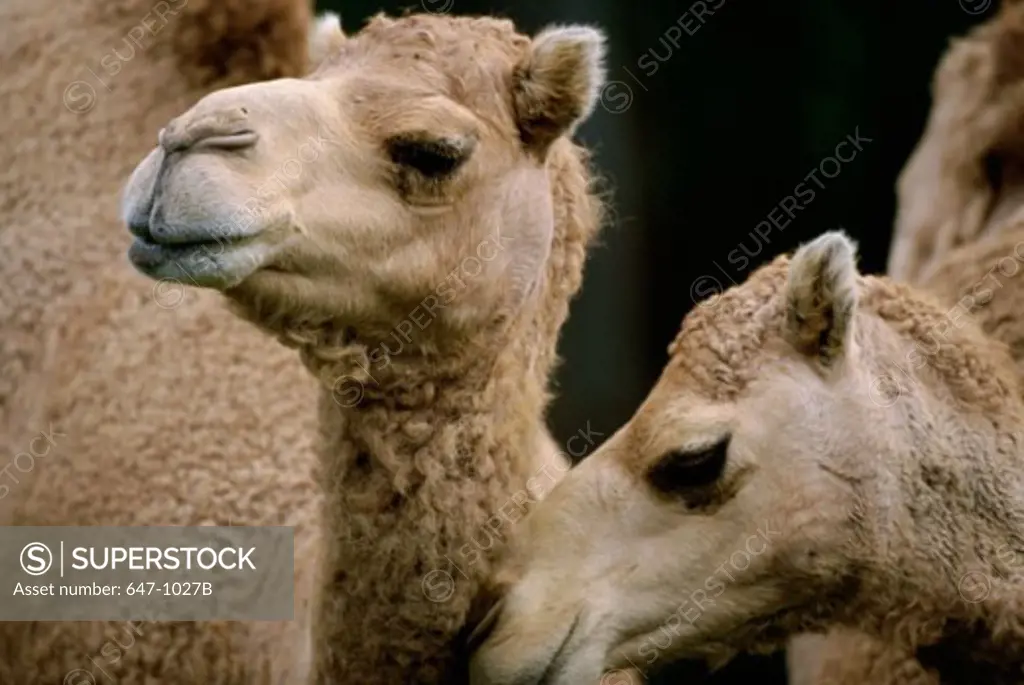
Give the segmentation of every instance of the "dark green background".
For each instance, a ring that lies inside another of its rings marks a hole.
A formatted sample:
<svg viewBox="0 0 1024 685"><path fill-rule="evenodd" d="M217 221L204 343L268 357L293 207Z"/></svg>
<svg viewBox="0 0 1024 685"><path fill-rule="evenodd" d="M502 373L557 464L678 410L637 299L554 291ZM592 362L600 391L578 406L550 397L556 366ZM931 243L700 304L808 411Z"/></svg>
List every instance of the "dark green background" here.
<svg viewBox="0 0 1024 685"><path fill-rule="evenodd" d="M586 22L604 27L610 41L609 78L629 85L633 97L629 108L615 115L600 107L581 132L612 190L613 219L589 262L583 293L575 303L560 346L565 361L558 375L558 397L551 413L552 430L563 440L586 426L608 435L628 419L667 360L665 349L691 305L695 279L709 275L725 285L742 279L756 265L828 229L843 227L860 243L862 271L883 272L895 213L895 178L920 135L930 104L930 85L934 69L950 38L994 14L994 7L972 16L955 0L727 0L693 36L683 33L677 48L660 39L693 3L656 0L424 0L430 10L450 4L453 14L496 14L514 19L523 32L532 33L552 22ZM847 135L858 129L872 142L819 190L814 200L743 269L729 263L728 256L742 242L751 251L758 249L749 232ZM684 666L658 682L782 684L782 659L744 657L710 679L699 676L700 668ZM318 8L338 11L348 32L356 31L372 13L423 9L414 3L373 0L319 0ZM969 8L980 8L985 0L961 0ZM623 103L621 86L609 104ZM705 280L696 289L703 292L712 282Z"/></svg>

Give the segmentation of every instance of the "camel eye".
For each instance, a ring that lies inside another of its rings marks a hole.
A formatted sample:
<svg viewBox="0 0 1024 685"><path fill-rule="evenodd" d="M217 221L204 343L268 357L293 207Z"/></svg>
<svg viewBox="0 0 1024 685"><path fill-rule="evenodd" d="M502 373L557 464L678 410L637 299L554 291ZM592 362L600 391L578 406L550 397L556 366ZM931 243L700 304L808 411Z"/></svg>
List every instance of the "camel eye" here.
<svg viewBox="0 0 1024 685"><path fill-rule="evenodd" d="M648 481L659 491L668 494L683 494L689 489L712 485L719 479L724 470L730 438L728 435L710 447L696 451L672 450L662 456L647 472Z"/></svg>
<svg viewBox="0 0 1024 685"><path fill-rule="evenodd" d="M387 151L393 162L403 167L414 169L427 178L437 178L450 175L469 158L475 143L471 137L431 137L420 134L394 136L386 142Z"/></svg>

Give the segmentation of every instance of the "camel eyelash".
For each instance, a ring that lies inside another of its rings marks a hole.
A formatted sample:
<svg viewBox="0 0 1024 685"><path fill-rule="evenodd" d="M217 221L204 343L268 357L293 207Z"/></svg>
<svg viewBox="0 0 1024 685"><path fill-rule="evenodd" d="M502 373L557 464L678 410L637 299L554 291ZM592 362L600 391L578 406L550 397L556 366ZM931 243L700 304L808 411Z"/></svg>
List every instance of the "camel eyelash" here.
<svg viewBox="0 0 1024 685"><path fill-rule="evenodd" d="M428 178L434 179L450 176L468 159L476 143L472 138L461 136L439 137L431 137L423 135L401 135L389 139L385 145L389 156L394 163L404 168L413 169Z"/></svg>
<svg viewBox="0 0 1024 685"><path fill-rule="evenodd" d="M694 488L700 488L715 484L724 472L730 440L730 436L726 436L713 445L697 451L671 450L663 455L647 472L647 478L651 485L660 492L671 495L684 494Z"/></svg>

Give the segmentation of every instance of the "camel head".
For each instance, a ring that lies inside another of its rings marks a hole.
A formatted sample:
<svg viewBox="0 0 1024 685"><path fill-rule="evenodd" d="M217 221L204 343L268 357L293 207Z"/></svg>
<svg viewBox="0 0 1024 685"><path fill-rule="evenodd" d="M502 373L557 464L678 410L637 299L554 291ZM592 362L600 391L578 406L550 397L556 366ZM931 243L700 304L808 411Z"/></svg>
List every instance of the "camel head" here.
<svg viewBox="0 0 1024 685"><path fill-rule="evenodd" d="M377 16L358 34L345 37L335 16L323 19L311 41L311 59L321 64L306 78L267 81L213 92L164 127L156 148L137 166L126 188L122 215L134 237L128 256L135 267L149 277L222 290L258 319L287 318L312 326L335 325L384 332L419 306L419 317L466 329L486 323L524 300L538 286L551 245L555 219L548 163L551 153L593 109L602 81L603 36L594 29L576 26L551 28L531 39L516 33L509 21L415 14L398 20Z"/></svg>
<svg viewBox="0 0 1024 685"><path fill-rule="evenodd" d="M873 569L886 564L876 559L876 521L891 515L883 508L898 502L880 459L887 454L896 462L915 448L905 426L913 414L940 421L940 409L920 410L924 399L913 393L894 399L898 386L880 387L878 380L945 316L942 310L888 280L857 276L854 247L843 234L833 231L754 273L747 282L694 309L686 318L662 376L633 418L598 450L570 472L519 525L484 594L494 605L469 642L477 648L472 664L474 685L519 685L629 682L625 674L602 681L603 670L656 667L677 658L727 659L738 651L775 650L793 633L825 628Z"/></svg>
<svg viewBox="0 0 1024 685"><path fill-rule="evenodd" d="M1024 211L1024 129L1019 125L1024 104L1024 1L1002 0L999 13L952 43L936 70L932 86L933 104L925 131L901 173L897 185L899 208L888 273L904 281L917 282L928 276L935 261L951 249L1020 222ZM991 2L972 3L985 10Z"/></svg>

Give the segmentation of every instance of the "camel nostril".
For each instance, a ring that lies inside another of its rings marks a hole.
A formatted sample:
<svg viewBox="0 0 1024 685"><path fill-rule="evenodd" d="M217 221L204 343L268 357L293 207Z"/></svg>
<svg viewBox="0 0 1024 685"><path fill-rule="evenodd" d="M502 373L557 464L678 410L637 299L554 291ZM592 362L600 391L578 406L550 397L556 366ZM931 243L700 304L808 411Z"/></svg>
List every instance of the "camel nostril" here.
<svg viewBox="0 0 1024 685"><path fill-rule="evenodd" d="M237 111L231 116L209 115L190 120L175 119L159 132L158 139L160 145L166 153L181 152L200 147L230 150L242 149L253 146L258 141L258 134L246 125L245 116Z"/></svg>
<svg viewBox="0 0 1024 685"><path fill-rule="evenodd" d="M230 150L241 149L254 146L258 139L258 135L255 131L249 130L245 130L225 135L213 135L200 139L194 144L193 148L210 148Z"/></svg>

